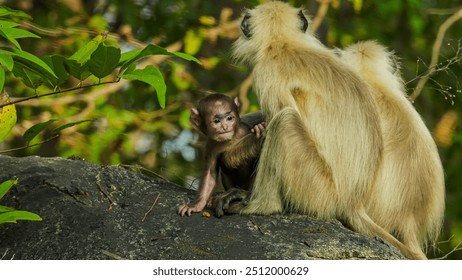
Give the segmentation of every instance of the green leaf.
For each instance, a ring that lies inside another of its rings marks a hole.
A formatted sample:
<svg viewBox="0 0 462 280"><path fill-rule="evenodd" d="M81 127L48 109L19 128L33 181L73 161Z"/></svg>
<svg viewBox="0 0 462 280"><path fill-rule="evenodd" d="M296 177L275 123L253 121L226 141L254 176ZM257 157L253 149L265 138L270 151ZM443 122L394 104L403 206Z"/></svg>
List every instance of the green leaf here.
<svg viewBox="0 0 462 280"><path fill-rule="evenodd" d="M40 38L40 37L26 30L21 29L17 28L12 28L9 27L5 28L0 28L0 35L11 42L12 43L19 49L21 49L21 47L17 41L15 39L24 38L30 37L35 38Z"/></svg>
<svg viewBox="0 0 462 280"><path fill-rule="evenodd" d="M17 49L9 49L5 53L11 54L15 63L17 62L21 63L26 66L31 70L42 76L47 79L52 78L58 78L53 71L46 63L36 56L30 53Z"/></svg>
<svg viewBox="0 0 462 280"><path fill-rule="evenodd" d="M1 142L9 135L17 120L17 116L16 111L14 103L13 105L10 105L0 108L0 142ZM5 92L1 93L0 94L0 104L5 104L9 102L8 94Z"/></svg>
<svg viewBox="0 0 462 280"><path fill-rule="evenodd" d="M56 119L52 119L45 122L34 125L28 129L26 131L23 136L23 137L25 140L25 141L29 142L34 139L37 135L45 129L51 124L56 121Z"/></svg>
<svg viewBox="0 0 462 280"><path fill-rule="evenodd" d="M8 223L6 222L14 223L18 220L43 221L42 220L42 218L38 215L34 213L28 211L24 211L18 210L20 211L13 211L7 212L0 214L0 224L3 223Z"/></svg>
<svg viewBox="0 0 462 280"><path fill-rule="evenodd" d="M192 55L180 52L173 52L172 54L178 57L188 61L192 61L198 63L198 64L202 64L202 62L193 56Z"/></svg>
<svg viewBox="0 0 462 280"><path fill-rule="evenodd" d="M104 16L100 15L94 15L89 19L88 23L88 27L92 30L96 30L98 32L103 32L107 30L108 30L108 24Z"/></svg>
<svg viewBox="0 0 462 280"><path fill-rule="evenodd" d="M4 197L5 194L9 191L12 186L18 183L18 179L13 179L15 180L9 180L5 181L0 184L0 199Z"/></svg>
<svg viewBox="0 0 462 280"><path fill-rule="evenodd" d="M0 213L14 211L15 209L13 208L1 205L0 206Z"/></svg>
<svg viewBox="0 0 462 280"><path fill-rule="evenodd" d="M155 66L150 65L143 69L136 69L131 72L123 74L122 78L129 80L138 80L149 84L155 88L157 93L157 96L160 106L165 109L165 103L166 85L162 75L160 71Z"/></svg>
<svg viewBox="0 0 462 280"><path fill-rule="evenodd" d="M15 22L0 20L0 29L5 28L10 28L19 26L20 24Z"/></svg>
<svg viewBox="0 0 462 280"><path fill-rule="evenodd" d="M184 110L180 113L179 122L180 126L185 129L185 128L187 129L191 128L190 119L191 112L188 108L188 110Z"/></svg>
<svg viewBox="0 0 462 280"><path fill-rule="evenodd" d="M200 35L196 30L191 29L186 32L186 33L184 41L185 45L184 48L186 53L193 55L195 55L200 49L202 45L203 39Z"/></svg>
<svg viewBox="0 0 462 280"><path fill-rule="evenodd" d="M150 44L143 49L139 50L140 49L130 51L122 54L120 60L119 64L123 64L123 65L120 71L121 73L125 71L126 68L134 62L151 55L170 55L170 53L165 49L159 46L151 44Z"/></svg>
<svg viewBox="0 0 462 280"><path fill-rule="evenodd" d="M120 58L121 57L121 53L120 49L102 44L100 44L96 50L92 53L91 58L88 64L90 70L93 75L100 79L107 76L112 73L117 66Z"/></svg>
<svg viewBox="0 0 462 280"><path fill-rule="evenodd" d="M118 65L122 65L121 70L120 68L120 73L123 73L129 65L130 66L134 62L151 55L172 55L190 61L194 61L200 64L202 63L196 58L188 54L177 52L172 53L161 47L153 44L150 44L141 50L133 50L122 54Z"/></svg>
<svg viewBox="0 0 462 280"><path fill-rule="evenodd" d="M32 20L32 17L25 13L21 11L8 8L4 6L0 6L0 17L17 18L21 19L25 19Z"/></svg>
<svg viewBox="0 0 462 280"><path fill-rule="evenodd" d="M0 36L4 37L6 39L12 43L16 48L21 49L21 47L18 41L14 38L10 37L2 31L4 30L2 29L0 29Z"/></svg>
<svg viewBox="0 0 462 280"><path fill-rule="evenodd" d="M25 38L41 38L41 37L27 30L25 30L17 28L2 28L3 32L16 39Z"/></svg>
<svg viewBox="0 0 462 280"><path fill-rule="evenodd" d="M352 0L353 4L353 5L355 12L359 14L362 8L363 4L363 0Z"/></svg>
<svg viewBox="0 0 462 280"><path fill-rule="evenodd" d="M4 51L0 49L0 64L1 64L6 67L9 71L12 71L14 63L12 56L12 54L8 52L4 52Z"/></svg>
<svg viewBox="0 0 462 280"><path fill-rule="evenodd" d="M53 86L58 86L68 80L69 74L65 66L66 58L60 55L51 55L49 56L45 56L43 59L46 64L50 66L50 67L58 77L57 79L51 79L49 80Z"/></svg>
<svg viewBox="0 0 462 280"><path fill-rule="evenodd" d="M3 90L5 82L5 72L3 68L4 67L0 67L0 92L3 92Z"/></svg>
<svg viewBox="0 0 462 280"><path fill-rule="evenodd" d="M90 58L93 52L97 49L99 45L104 39L103 35L98 35L90 41L84 46L78 50L70 57L69 56L69 60L74 60L78 62L78 63L82 65L87 62Z"/></svg>
<svg viewBox="0 0 462 280"><path fill-rule="evenodd" d="M55 135L59 133L62 130L73 126L78 125L82 123L94 121L92 120L80 120L82 121L78 121L69 123L59 126L55 128L50 132L52 134L50 135Z"/></svg>
<svg viewBox="0 0 462 280"><path fill-rule="evenodd" d="M77 62L78 61L72 60L66 60L64 65L68 73L79 80L82 81L89 77L91 73L87 64L82 65Z"/></svg>
<svg viewBox="0 0 462 280"><path fill-rule="evenodd" d="M16 62L14 65L12 72L16 77L21 79L24 83L27 86L34 89L38 88L42 83L43 85L44 78L39 75L28 67L29 66L22 64L24 63Z"/></svg>

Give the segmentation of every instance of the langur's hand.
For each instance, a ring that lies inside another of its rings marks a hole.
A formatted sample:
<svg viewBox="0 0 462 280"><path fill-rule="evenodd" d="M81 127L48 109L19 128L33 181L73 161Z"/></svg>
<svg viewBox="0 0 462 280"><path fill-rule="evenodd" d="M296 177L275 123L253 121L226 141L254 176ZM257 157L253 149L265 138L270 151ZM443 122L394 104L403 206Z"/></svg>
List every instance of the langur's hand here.
<svg viewBox="0 0 462 280"><path fill-rule="evenodd" d="M251 132L255 134L257 138L258 139L262 137L264 137L266 129L266 122L262 122L254 126L251 130Z"/></svg>
<svg viewBox="0 0 462 280"><path fill-rule="evenodd" d="M215 197L214 200L215 215L219 218L225 214L237 214L241 209L247 205L250 197L250 193L249 191L236 188L232 188L225 193Z"/></svg>
<svg viewBox="0 0 462 280"><path fill-rule="evenodd" d="M186 216L184 215L191 216L192 213L196 212L200 212L205 208L206 202L198 201L200 202L197 202L192 205L187 205L185 204L180 206L178 210L178 214L181 216Z"/></svg>

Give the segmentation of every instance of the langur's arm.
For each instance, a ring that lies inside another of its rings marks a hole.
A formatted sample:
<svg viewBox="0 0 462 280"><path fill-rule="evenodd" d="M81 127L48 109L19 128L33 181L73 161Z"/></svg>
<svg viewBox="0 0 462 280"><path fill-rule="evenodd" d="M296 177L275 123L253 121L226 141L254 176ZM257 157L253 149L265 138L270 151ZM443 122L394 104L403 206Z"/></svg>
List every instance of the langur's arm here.
<svg viewBox="0 0 462 280"><path fill-rule="evenodd" d="M242 115L240 119L242 123L251 128L258 124L265 122L265 117L262 111L256 111L258 112L247 113L249 114Z"/></svg>

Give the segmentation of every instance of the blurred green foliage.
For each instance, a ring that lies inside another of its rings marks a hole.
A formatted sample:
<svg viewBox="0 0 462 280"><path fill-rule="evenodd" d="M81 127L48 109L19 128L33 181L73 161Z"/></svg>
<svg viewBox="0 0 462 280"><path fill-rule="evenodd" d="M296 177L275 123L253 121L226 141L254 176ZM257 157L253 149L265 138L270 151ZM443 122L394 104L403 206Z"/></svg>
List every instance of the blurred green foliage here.
<svg viewBox="0 0 462 280"><path fill-rule="evenodd" d="M165 82L165 109L158 101L155 92L161 90L141 81L121 81L115 84L103 85L28 101L16 105L18 120L10 135L0 146L1 151L25 145L24 132L35 124L57 119L33 140L37 142L49 139L53 129L64 123L93 120L61 130L61 136L36 147L10 152L11 155L78 156L99 164L139 164L159 175L187 187L193 185L200 174L202 143L195 134L189 132L189 110L200 97L211 91L239 96L245 112L258 110L258 103L252 91L244 85L250 69L232 63L230 56L230 46L238 34L237 20L242 9L256 6L260 1L132 0L93 1L73 0L0 0L0 4L23 11L34 19L21 21L21 28L36 34L42 38L17 38L23 50L42 58L48 55L70 56L103 31L119 46L123 53L153 44L166 48L172 52L181 51L199 58L202 64L186 61L180 58L158 56L142 60L151 75L162 75ZM459 0L399 0L383 1L361 0L331 0L326 16L318 30L319 38L328 46L341 48L359 40L374 39L394 50L401 59L403 77L410 95L421 77L429 71L433 44L442 23L462 7ZM447 204L445 229L434 257L444 256L462 241L462 177L462 128L459 121L462 113L461 99L462 19L448 29L443 42L436 71L414 103L438 142L446 174ZM11 99L31 96L36 93L10 74L6 75L5 88ZM302 6L315 14L319 5L316 0L290 1L294 6ZM98 78L90 75L82 84L98 83ZM462 251L451 253L449 258L462 259ZM75 85L80 80L71 78L64 85ZM48 92L47 85L40 85L37 92Z"/></svg>

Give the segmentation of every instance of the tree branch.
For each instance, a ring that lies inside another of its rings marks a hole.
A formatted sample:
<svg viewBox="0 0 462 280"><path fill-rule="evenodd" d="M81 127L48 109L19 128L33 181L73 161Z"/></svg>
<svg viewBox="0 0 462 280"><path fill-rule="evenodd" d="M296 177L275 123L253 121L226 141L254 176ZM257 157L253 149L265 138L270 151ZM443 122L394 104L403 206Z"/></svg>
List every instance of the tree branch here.
<svg viewBox="0 0 462 280"><path fill-rule="evenodd" d="M311 28L313 32L317 31L317 30L326 16L327 13L329 8L329 4L333 1L331 0L317 0L320 6L319 7L315 17L311 26Z"/></svg>
<svg viewBox="0 0 462 280"><path fill-rule="evenodd" d="M42 94L38 94L31 96L23 98L10 98L13 100L4 104L0 104L0 108L11 105L27 101L33 99L49 96L50 96L62 93L69 92L81 89L89 88L97 86L106 84L110 84L119 82L119 78L118 80L113 81L99 82L101 83L87 85L76 87L66 89L57 91L50 92Z"/></svg>
<svg viewBox="0 0 462 280"><path fill-rule="evenodd" d="M459 10L446 20L440 27L438 31L436 39L433 46L431 62L427 73L421 77L418 83L413 92L409 98L412 102L419 96L428 80L432 74L434 74L437 69L437 65L440 52L441 48L446 32L449 28L449 27L462 18L462 8L459 8Z"/></svg>

